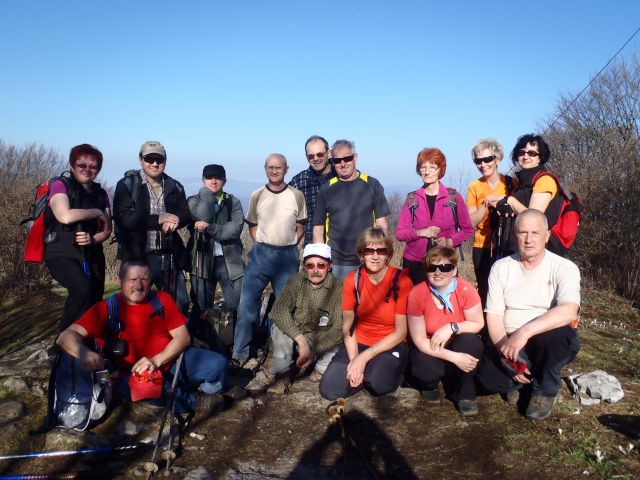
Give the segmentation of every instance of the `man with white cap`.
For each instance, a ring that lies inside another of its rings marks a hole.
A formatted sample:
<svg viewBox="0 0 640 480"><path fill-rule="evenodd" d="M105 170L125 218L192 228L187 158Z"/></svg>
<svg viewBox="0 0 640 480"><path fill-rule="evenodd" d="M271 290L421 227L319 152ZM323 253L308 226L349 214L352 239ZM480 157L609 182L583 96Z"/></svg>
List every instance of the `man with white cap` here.
<svg viewBox="0 0 640 480"><path fill-rule="evenodd" d="M320 243L306 245L303 252L303 263L304 269L291 277L276 300L270 315L273 322L271 333L273 347L272 366L270 370L262 370L246 387L250 393L258 393L269 387L269 393L285 394L291 382L291 368L293 364L294 342L298 353L296 366L302 373L315 363L314 369L310 376L312 381L319 381L342 340L342 284L331 273L331 250L328 245Z"/></svg>
<svg viewBox="0 0 640 480"><path fill-rule="evenodd" d="M189 304L183 272L189 265L189 258L183 243L177 231L191 223L191 216L182 184L165 174L167 155L164 147L160 142L153 140L142 144L139 154L140 170L129 170L117 184L114 196L114 221L116 225L116 238L119 244L118 257L121 261L138 260L144 261L151 267L152 281L159 289L174 293L176 302L183 313L187 312Z"/></svg>

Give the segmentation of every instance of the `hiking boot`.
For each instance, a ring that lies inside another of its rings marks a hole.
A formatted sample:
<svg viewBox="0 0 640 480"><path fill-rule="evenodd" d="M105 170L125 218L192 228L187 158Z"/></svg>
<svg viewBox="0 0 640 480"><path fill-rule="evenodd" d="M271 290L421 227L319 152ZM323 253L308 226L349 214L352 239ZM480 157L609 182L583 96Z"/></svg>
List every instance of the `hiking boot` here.
<svg viewBox="0 0 640 480"><path fill-rule="evenodd" d="M517 405L518 402L520 397L520 389L516 388L513 389L509 390L508 390L505 396L506 398L507 403L511 405Z"/></svg>
<svg viewBox="0 0 640 480"><path fill-rule="evenodd" d="M239 359L233 358L229 361L228 366L229 370L241 370L247 361L244 359Z"/></svg>
<svg viewBox="0 0 640 480"><path fill-rule="evenodd" d="M466 399L458 400L456 405L458 409L462 416L472 416L478 414L478 407L475 400Z"/></svg>
<svg viewBox="0 0 640 480"><path fill-rule="evenodd" d="M195 419L200 420L208 418L218 412L221 411L224 405L224 398L220 393L207 394L197 391L196 396Z"/></svg>
<svg viewBox="0 0 640 480"><path fill-rule="evenodd" d="M273 384L276 378L276 376L263 369L261 369L251 381L246 385L245 390L252 395L256 395L265 392L269 386Z"/></svg>
<svg viewBox="0 0 640 480"><path fill-rule="evenodd" d="M391 407L398 401L400 388L398 387L396 390L379 396L377 398L378 404L384 407Z"/></svg>
<svg viewBox="0 0 640 480"><path fill-rule="evenodd" d="M542 420L549 417L557 401L557 395L551 397L534 394L531 399L527 408L525 415L526 418L532 420Z"/></svg>
<svg viewBox="0 0 640 480"><path fill-rule="evenodd" d="M247 397L247 391L238 385L234 385L222 394L227 397L228 397L233 401L238 401L243 399Z"/></svg>
<svg viewBox="0 0 640 480"><path fill-rule="evenodd" d="M439 404L440 402L440 396L438 388L436 388L432 390L423 390L420 392L422 397L425 402L432 404Z"/></svg>
<svg viewBox="0 0 640 480"><path fill-rule="evenodd" d="M314 383L318 383L321 381L323 374L320 373L315 370L308 376L308 378L309 380Z"/></svg>
<svg viewBox="0 0 640 480"><path fill-rule="evenodd" d="M290 372L285 373L277 376L273 383L268 387L267 392L271 394L280 395L284 395L288 393L291 383Z"/></svg>

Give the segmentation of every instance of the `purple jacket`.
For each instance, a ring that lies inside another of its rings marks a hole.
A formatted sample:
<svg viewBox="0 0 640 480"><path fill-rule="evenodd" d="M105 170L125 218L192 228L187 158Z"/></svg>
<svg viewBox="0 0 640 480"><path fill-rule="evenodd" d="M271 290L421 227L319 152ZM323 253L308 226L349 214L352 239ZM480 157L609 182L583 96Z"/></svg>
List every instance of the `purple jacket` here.
<svg viewBox="0 0 640 480"><path fill-rule="evenodd" d="M438 238L452 238L454 246L458 246L473 235L474 229L462 196L457 191L455 197L456 209L460 231L456 232L452 211L449 205L449 196L448 189L440 181L438 194L435 204L433 218L430 218L425 192L423 188L419 188L415 193L414 201L418 206L414 212L415 217L412 223L408 197L403 206L396 228L395 233L398 240L406 242L406 246L403 255L407 260L416 261L422 261L427 251L428 238L416 236L418 230L434 225L441 228Z"/></svg>

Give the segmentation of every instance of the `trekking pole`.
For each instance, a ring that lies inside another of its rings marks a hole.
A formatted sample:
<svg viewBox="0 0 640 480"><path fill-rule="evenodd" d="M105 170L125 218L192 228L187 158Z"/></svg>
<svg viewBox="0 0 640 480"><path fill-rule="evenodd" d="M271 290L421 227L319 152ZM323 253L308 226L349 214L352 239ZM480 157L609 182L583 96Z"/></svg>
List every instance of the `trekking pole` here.
<svg viewBox="0 0 640 480"><path fill-rule="evenodd" d="M90 278L90 271L88 262L86 256L85 246L79 246L80 254L81 254L82 268L85 275L89 280ZM76 224L76 232L81 232L83 231L81 223Z"/></svg>
<svg viewBox="0 0 640 480"><path fill-rule="evenodd" d="M158 434L156 438L155 444L152 456L150 461L144 463L144 470L149 474L148 478L159 469L155 461L156 456L159 445L162 438L162 435L170 409L173 410L175 407L175 400L174 402L177 380L183 359L183 353L181 353L177 359L175 373L171 385L167 406L165 409ZM172 413L172 419L173 417L173 411Z"/></svg>
<svg viewBox="0 0 640 480"><path fill-rule="evenodd" d="M343 467L344 465L343 475L344 479L348 480L349 474L347 444L347 440L345 428L343 420L343 415L346 411L346 402L344 398L339 398L327 407L326 411L330 416L330 423L338 423L340 428L343 458Z"/></svg>
<svg viewBox="0 0 640 480"><path fill-rule="evenodd" d="M454 222L456 232L460 232L460 226L459 226L457 213L455 208L452 207L451 210ZM464 258L463 247L461 243L458 247L459 248L460 258L461 261L464 261Z"/></svg>
<svg viewBox="0 0 640 480"><path fill-rule="evenodd" d="M498 213L498 222L497 241L496 256L496 260L502 258L503 252L503 241L504 217L502 214Z"/></svg>
<svg viewBox="0 0 640 480"><path fill-rule="evenodd" d="M88 449L53 451L35 452L24 454L18 454L0 455L0 461L5 460L10 460L34 458L56 457L80 455L85 454L106 453L118 451L125 451L134 450L144 445L133 444L135 445L118 446L114 447L103 447Z"/></svg>

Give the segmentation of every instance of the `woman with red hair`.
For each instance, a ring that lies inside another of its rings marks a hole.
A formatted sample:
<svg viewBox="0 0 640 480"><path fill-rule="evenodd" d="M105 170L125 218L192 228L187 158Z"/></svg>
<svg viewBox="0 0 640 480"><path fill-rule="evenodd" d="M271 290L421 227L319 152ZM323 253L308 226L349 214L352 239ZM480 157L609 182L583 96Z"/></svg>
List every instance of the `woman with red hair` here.
<svg viewBox="0 0 640 480"><path fill-rule="evenodd" d="M417 190L408 194L399 217L395 232L397 239L407 243L403 255L403 267L408 269L414 285L426 280L427 276L422 262L427 252L432 248L438 246L457 247L473 235L474 229L463 199L460 194L453 189L448 188L440 182L446 172L446 158L439 148L424 148L417 154L416 173L422 178L423 186Z"/></svg>
<svg viewBox="0 0 640 480"><path fill-rule="evenodd" d="M91 306L102 298L104 292L105 260L101 244L111 235L111 214L108 196L104 189L95 180L101 169L103 161L103 155L98 149L87 143L73 147L70 153L69 160L70 170L50 183L46 209L44 213L45 234L44 241L44 261L53 278L68 290L68 294L60 322L60 329L63 330L77 320Z"/></svg>

